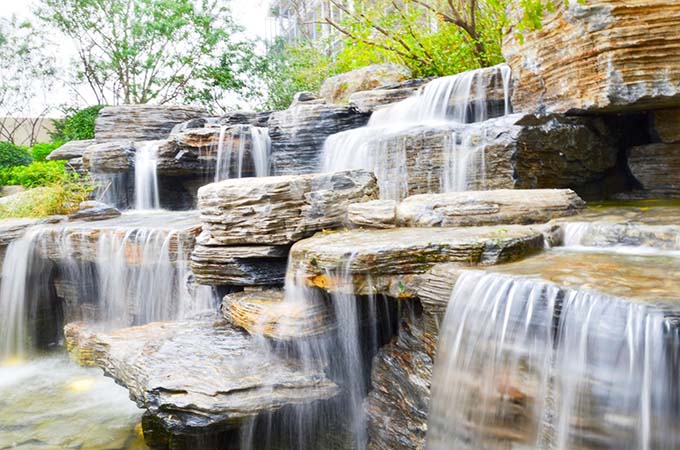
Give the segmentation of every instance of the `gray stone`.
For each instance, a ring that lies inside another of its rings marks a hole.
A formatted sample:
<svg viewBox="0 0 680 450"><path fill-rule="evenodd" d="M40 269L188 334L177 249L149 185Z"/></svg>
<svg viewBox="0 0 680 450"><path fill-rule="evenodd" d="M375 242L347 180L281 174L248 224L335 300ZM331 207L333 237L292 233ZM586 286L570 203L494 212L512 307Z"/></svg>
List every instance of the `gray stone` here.
<svg viewBox="0 0 680 450"><path fill-rule="evenodd" d="M109 332L93 332L84 324L72 324L65 334L72 340L68 347L86 346L78 352L82 355L93 354L93 363L128 390L132 399L172 433L190 432L217 426L234 429L256 415L273 412L285 406L304 404L331 398L337 394L338 388L320 372L301 367L292 360L282 360L255 343L248 334L239 331L213 316L174 322L161 322Z"/></svg>
<svg viewBox="0 0 680 450"><path fill-rule="evenodd" d="M416 93L417 87L403 87L405 88L383 89L378 89L356 92L349 97L349 106L354 108L360 112L371 113L378 109L385 106L408 98Z"/></svg>
<svg viewBox="0 0 680 450"><path fill-rule="evenodd" d="M678 174L680 170L680 143L670 144L658 143L634 147L629 151L628 165L632 174L640 183L644 193L651 197L680 197L680 178Z"/></svg>
<svg viewBox="0 0 680 450"><path fill-rule="evenodd" d="M136 150L136 146L134 142L126 140L117 140L108 142L94 144L86 148L82 155L82 165L89 171L99 173L121 173L129 171L134 165L134 155Z"/></svg>
<svg viewBox="0 0 680 450"><path fill-rule="evenodd" d="M122 139L136 141L147 141L167 138L174 127L179 124L195 118L207 116L207 112L204 108L192 106L148 105L123 105L106 107L101 110L95 122L95 137L98 142Z"/></svg>
<svg viewBox="0 0 680 450"><path fill-rule="evenodd" d="M377 64L367 66L334 76L325 80L320 89L320 95L330 104L345 104L353 93L369 90L401 82L409 78L411 74L409 69L405 66L389 63L375 65Z"/></svg>
<svg viewBox="0 0 680 450"><path fill-rule="evenodd" d="M310 103L305 102L295 105L284 111L279 111L272 113L269 119L269 132L272 142L272 162L275 175L286 175L312 173L317 171L319 167L319 156L326 138L335 133L366 125L370 114L359 112L353 108L345 106Z"/></svg>
<svg viewBox="0 0 680 450"><path fill-rule="evenodd" d="M71 141L64 144L50 153L46 159L51 160L70 160L76 158L81 158L85 150L97 142L93 139L91 140L87 140Z"/></svg>
<svg viewBox="0 0 680 450"><path fill-rule="evenodd" d="M651 131L661 142L668 143L680 143L680 109L663 109L650 112L651 122Z"/></svg>
<svg viewBox="0 0 680 450"><path fill-rule="evenodd" d="M377 228L394 228L396 225L396 212L397 202L392 200L374 200L366 202L350 204L348 208L348 222L356 227Z"/></svg>
<svg viewBox="0 0 680 450"><path fill-rule="evenodd" d="M210 184L199 189L199 206L202 222L212 244L230 246L247 244L262 245L286 245L324 229L337 227L344 222L348 204L374 199L377 195L375 179L371 173L360 170L321 174L235 179Z"/></svg>
<svg viewBox="0 0 680 450"><path fill-rule="evenodd" d="M399 226L414 227L447 227L507 224L530 224L547 222L554 218L574 215L585 209L586 204L577 194L567 189L537 189L533 190L506 190L474 191L438 194L425 194L408 197L397 206L396 220Z"/></svg>
<svg viewBox="0 0 680 450"><path fill-rule="evenodd" d="M96 221L110 219L120 216L121 212L117 209L107 204L95 201L85 201L80 204L78 211L69 216L69 220Z"/></svg>

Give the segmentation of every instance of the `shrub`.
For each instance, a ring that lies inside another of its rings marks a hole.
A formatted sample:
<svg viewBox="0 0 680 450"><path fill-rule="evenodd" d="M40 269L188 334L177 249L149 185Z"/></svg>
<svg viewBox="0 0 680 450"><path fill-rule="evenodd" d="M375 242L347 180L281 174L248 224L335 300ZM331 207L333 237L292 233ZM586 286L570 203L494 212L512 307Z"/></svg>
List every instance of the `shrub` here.
<svg viewBox="0 0 680 450"><path fill-rule="evenodd" d="M89 199L94 189L92 183L73 178L49 185L29 190L18 194L13 198L8 198L0 204L0 219L9 218L19 218L23 217L38 218L54 215L67 215L77 211L81 202Z"/></svg>
<svg viewBox="0 0 680 450"><path fill-rule="evenodd" d="M51 143L40 143L36 144L30 149L30 153L35 161L45 161L47 156L54 150L60 147L64 143L60 141L58 141Z"/></svg>
<svg viewBox="0 0 680 450"><path fill-rule="evenodd" d="M31 163L33 159L29 153L25 149L8 142L0 142L0 168L11 168L11 167L27 165Z"/></svg>
<svg viewBox="0 0 680 450"><path fill-rule="evenodd" d="M36 161L26 166L18 166L0 169L0 185L4 186L13 185L20 185L30 189L35 187L49 185L54 183L72 179L73 175L65 173L65 161Z"/></svg>
<svg viewBox="0 0 680 450"><path fill-rule="evenodd" d="M81 109L69 108L64 111L67 115L62 119L54 120L55 131L50 132L50 136L54 142L66 142L74 140L85 140L94 138L95 121L100 111L105 105L97 105Z"/></svg>

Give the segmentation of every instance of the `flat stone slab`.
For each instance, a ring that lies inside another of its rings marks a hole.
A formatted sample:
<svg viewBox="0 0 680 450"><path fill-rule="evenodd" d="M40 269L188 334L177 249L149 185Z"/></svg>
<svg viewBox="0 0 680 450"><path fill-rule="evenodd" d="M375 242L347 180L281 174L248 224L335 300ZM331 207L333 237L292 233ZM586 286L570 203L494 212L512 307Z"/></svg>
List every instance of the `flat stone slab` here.
<svg viewBox="0 0 680 450"><path fill-rule="evenodd" d="M549 239L553 245L597 247L625 246L646 247L672 251L680 250L680 206L654 206L659 202L643 202L637 207L620 207L589 209L576 216L557 220L550 223L553 227L549 232Z"/></svg>
<svg viewBox="0 0 680 450"><path fill-rule="evenodd" d="M291 248L290 270L300 270L309 275L313 284L332 289L335 279L342 274L376 277L420 273L425 272L437 263L454 262L464 266L491 265L516 260L537 252L543 248L544 242L541 232L531 227L511 225L502 227L453 228L401 228L382 230L355 230L339 232L320 233L311 238L299 242Z"/></svg>
<svg viewBox="0 0 680 450"><path fill-rule="evenodd" d="M340 172L306 175L233 179L207 185L198 190L198 202L204 229L210 235L208 244L230 246L247 244L264 245L286 245L324 229L337 227L344 222L348 204L377 198L377 186L373 174L363 170L353 170Z"/></svg>
<svg viewBox="0 0 680 450"><path fill-rule="evenodd" d="M105 107L101 110L95 122L95 137L98 142L110 140L125 139L136 141L163 139L167 138L174 126L192 119L207 116L207 112L204 108L186 105L122 105Z"/></svg>
<svg viewBox="0 0 680 450"><path fill-rule="evenodd" d="M191 266L197 282L206 285L231 285L246 286L283 284L285 278L286 264L289 247L283 246L252 245L248 246L213 246L197 244L191 256Z"/></svg>
<svg viewBox="0 0 680 450"><path fill-rule="evenodd" d="M96 332L93 337L90 330L81 324L72 324L67 336L77 334L72 328L79 328L92 349L95 365L102 368L106 374L128 389L133 400L157 419L162 421L168 430L179 432L217 425L229 428L237 426L247 419L261 413L273 412L283 407L328 399L337 394L338 388L321 372L303 368L291 361L284 361L257 345L249 335L212 316L177 322L160 322L108 332Z"/></svg>
<svg viewBox="0 0 680 450"><path fill-rule="evenodd" d="M408 197L399 203L387 200L380 200L351 205L348 211L348 221L357 226L384 228L397 226L404 227L450 227L507 224L530 224L547 222L554 218L574 215L586 208L586 204L576 193L568 189L541 189L539 190L502 190L474 191L416 195Z"/></svg>
<svg viewBox="0 0 680 450"><path fill-rule="evenodd" d="M225 296L222 303L222 313L229 322L246 330L251 335L258 335L280 341L292 341L298 339L305 339L323 335L335 329L335 322L332 316L329 304L321 299L314 301L302 299L285 299L283 290L263 290L261 291L246 291Z"/></svg>

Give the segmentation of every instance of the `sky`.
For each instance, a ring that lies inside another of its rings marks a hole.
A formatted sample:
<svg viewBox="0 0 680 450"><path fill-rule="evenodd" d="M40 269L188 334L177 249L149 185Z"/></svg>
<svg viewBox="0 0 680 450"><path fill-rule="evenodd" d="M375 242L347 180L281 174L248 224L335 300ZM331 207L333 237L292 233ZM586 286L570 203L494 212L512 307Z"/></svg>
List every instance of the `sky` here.
<svg viewBox="0 0 680 450"><path fill-rule="evenodd" d="M230 6L234 20L245 28L245 35L250 38L267 38L267 16L270 0L223 0L226 4ZM37 0L0 0L0 17L10 17L14 15L20 18L31 18ZM62 88L50 93L49 101L52 107L74 102L73 95L69 93L67 89ZM58 59L66 61L74 57L76 50L74 45L65 42L62 46L60 42ZM43 107L41 99L40 103L31 108L36 111L42 111ZM59 115L54 113L50 115Z"/></svg>

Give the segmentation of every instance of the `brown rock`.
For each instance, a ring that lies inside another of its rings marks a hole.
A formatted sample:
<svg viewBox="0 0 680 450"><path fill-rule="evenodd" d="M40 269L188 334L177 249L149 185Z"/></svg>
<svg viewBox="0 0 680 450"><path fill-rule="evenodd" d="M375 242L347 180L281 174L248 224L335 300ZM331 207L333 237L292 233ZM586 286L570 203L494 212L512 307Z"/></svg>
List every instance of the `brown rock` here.
<svg viewBox="0 0 680 450"><path fill-rule="evenodd" d="M329 104L342 104L347 102L352 93L369 90L403 81L410 77L410 71L407 67L389 63L377 65L371 65L350 71L330 78L324 81L320 90L320 94Z"/></svg>
<svg viewBox="0 0 680 450"><path fill-rule="evenodd" d="M555 12L546 15L541 29L526 35L522 41L516 38L516 29L511 28L504 41L503 54L513 71L514 83L513 105L516 111L533 112L543 109L549 112L564 112L576 110L603 111L625 111L649 108L659 108L680 105L680 60L677 56L680 45L680 3L674 0L590 0L586 2L557 2Z"/></svg>
<svg viewBox="0 0 680 450"><path fill-rule="evenodd" d="M664 109L651 112L652 127L652 131L663 143L676 143L680 142L680 109Z"/></svg>
<svg viewBox="0 0 680 450"><path fill-rule="evenodd" d="M357 227L378 228L394 228L396 225L396 212L397 202L390 200L375 200L366 202L350 204L348 208L348 222Z"/></svg>

